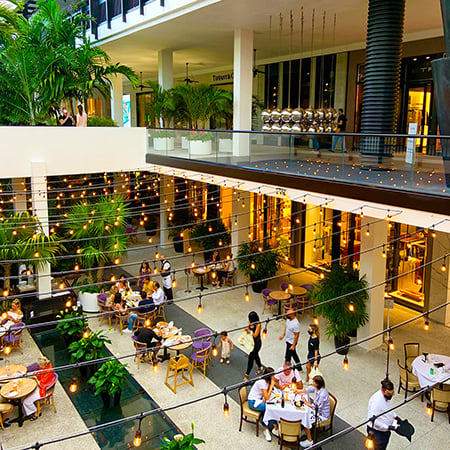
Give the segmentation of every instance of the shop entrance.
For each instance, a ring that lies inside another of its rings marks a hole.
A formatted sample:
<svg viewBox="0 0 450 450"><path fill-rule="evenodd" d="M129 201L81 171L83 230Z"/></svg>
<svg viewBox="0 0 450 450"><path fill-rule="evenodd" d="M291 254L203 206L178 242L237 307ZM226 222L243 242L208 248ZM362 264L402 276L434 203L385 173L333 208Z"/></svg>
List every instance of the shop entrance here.
<svg viewBox="0 0 450 450"><path fill-rule="evenodd" d="M430 83L420 86L410 86L407 91L407 105L406 132L407 132L411 123L417 123L417 134L425 136L429 134L430 128L430 122L432 99L432 84ZM421 138L416 140L416 152L426 153L427 147L427 138Z"/></svg>

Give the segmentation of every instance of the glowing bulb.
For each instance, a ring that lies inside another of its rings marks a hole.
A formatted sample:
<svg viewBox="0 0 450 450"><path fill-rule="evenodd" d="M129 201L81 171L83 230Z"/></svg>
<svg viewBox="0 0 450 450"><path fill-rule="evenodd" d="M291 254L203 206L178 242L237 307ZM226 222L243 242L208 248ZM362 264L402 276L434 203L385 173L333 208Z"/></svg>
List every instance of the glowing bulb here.
<svg viewBox="0 0 450 450"><path fill-rule="evenodd" d="M229 406L227 402L225 401L224 405L223 412L225 418L228 418L230 413L229 412Z"/></svg>
<svg viewBox="0 0 450 450"><path fill-rule="evenodd" d="M390 350L394 350L394 343L391 337L389 337L388 341L388 345Z"/></svg>
<svg viewBox="0 0 450 450"><path fill-rule="evenodd" d="M431 402L427 402L426 411L427 415L430 415L430 417L433 413L433 408Z"/></svg>
<svg viewBox="0 0 450 450"><path fill-rule="evenodd" d="M427 318L424 323L424 330L427 331L429 330L430 326L430 324L428 318Z"/></svg>
<svg viewBox="0 0 450 450"><path fill-rule="evenodd" d="M176 288L177 284L176 280L174 279L172 282L172 288Z"/></svg>
<svg viewBox="0 0 450 450"><path fill-rule="evenodd" d="M39 258L40 255L38 251L37 250L34 254L35 259L36 258Z"/></svg>
<svg viewBox="0 0 450 450"><path fill-rule="evenodd" d="M117 249L118 248L118 244L116 241L114 244L114 249Z"/></svg>
<svg viewBox="0 0 450 450"><path fill-rule="evenodd" d="M4 350L4 352L7 356L8 355L11 353L11 348L10 346L6 346Z"/></svg>
<svg viewBox="0 0 450 450"><path fill-rule="evenodd" d="M4 290L3 292L3 296L6 297L9 295L9 291L8 290Z"/></svg>
<svg viewBox="0 0 450 450"><path fill-rule="evenodd" d="M69 300L65 303L66 308L70 308L72 306L72 302L73 301Z"/></svg>
<svg viewBox="0 0 450 450"><path fill-rule="evenodd" d="M218 350L216 345L213 345L212 350L212 354L213 356L217 356L218 354Z"/></svg>
<svg viewBox="0 0 450 450"><path fill-rule="evenodd" d="M88 339L89 337L89 330L85 330L83 333L83 337L84 339Z"/></svg>
<svg viewBox="0 0 450 450"><path fill-rule="evenodd" d="M153 271L153 275L154 273L155 275L159 272L158 271L157 267L154 267Z"/></svg>
<svg viewBox="0 0 450 450"><path fill-rule="evenodd" d="M148 241L149 244L153 243L152 242L152 238L149 238Z"/></svg>
<svg viewBox="0 0 450 450"><path fill-rule="evenodd" d="M222 240L219 240L218 245L220 246L224 245L223 244Z"/></svg>
<svg viewBox="0 0 450 450"><path fill-rule="evenodd" d="M200 314L202 313L203 307L202 309L202 305L200 302L197 309L197 313Z"/></svg>
<svg viewBox="0 0 450 450"><path fill-rule="evenodd" d="M188 247L188 251L189 253L192 252L192 248L190 247Z"/></svg>
<svg viewBox="0 0 450 450"><path fill-rule="evenodd" d="M347 356L345 356L344 359L343 364L343 368L344 370L348 370L349 369L349 365Z"/></svg>
<svg viewBox="0 0 450 450"><path fill-rule="evenodd" d="M348 306L349 311L354 312L355 310L354 304L353 301L350 301L349 305Z"/></svg>
<svg viewBox="0 0 450 450"><path fill-rule="evenodd" d="M267 335L268 331L267 333L267 326L262 332L262 339L266 339Z"/></svg>
<svg viewBox="0 0 450 450"><path fill-rule="evenodd" d="M319 320L317 316L315 314L313 317L313 322L315 325L319 325Z"/></svg>
<svg viewBox="0 0 450 450"><path fill-rule="evenodd" d="M154 360L153 365L153 372L156 373L157 373L159 369L158 362L157 360Z"/></svg>
<svg viewBox="0 0 450 450"><path fill-rule="evenodd" d="M194 268L195 266L195 261L192 261L191 263L191 267Z"/></svg>
<svg viewBox="0 0 450 450"><path fill-rule="evenodd" d="M209 232L212 232L213 231L211 226L209 226L208 229Z"/></svg>
<svg viewBox="0 0 450 450"><path fill-rule="evenodd" d="M79 266L77 263L74 268L75 271L78 271L79 270Z"/></svg>
<svg viewBox="0 0 450 450"><path fill-rule="evenodd" d="M248 302L250 301L250 297L249 293L246 293L245 296L245 301Z"/></svg>
<svg viewBox="0 0 450 450"><path fill-rule="evenodd" d="M254 263L252 261L251 265L251 269L253 269L253 271L256 267Z"/></svg>
<svg viewBox="0 0 450 450"><path fill-rule="evenodd" d="M366 448L369 449L373 449L374 447L373 432L370 431L366 439L365 444Z"/></svg>
<svg viewBox="0 0 450 450"><path fill-rule="evenodd" d="M140 429L136 431L136 434L133 441L133 445L136 447L137 447L141 446L142 442L142 438L141 435L142 433Z"/></svg>
<svg viewBox="0 0 450 450"><path fill-rule="evenodd" d="M1 317L4 321L5 320L9 317L8 316L7 312L3 312L1 315Z"/></svg>
<svg viewBox="0 0 450 450"><path fill-rule="evenodd" d="M385 258L386 258L386 250L384 245L383 244L382 257Z"/></svg>
<svg viewBox="0 0 450 450"><path fill-rule="evenodd" d="M111 278L111 282L115 282L116 280L116 278L114 274Z"/></svg>
<svg viewBox="0 0 450 450"><path fill-rule="evenodd" d="M114 262L117 266L120 262L120 259L118 258L116 258Z"/></svg>
<svg viewBox="0 0 450 450"><path fill-rule="evenodd" d="M325 276L323 272L321 272L319 276L321 278L319 279L324 279Z"/></svg>
<svg viewBox="0 0 450 450"><path fill-rule="evenodd" d="M78 388L77 383L75 377L70 385L69 389L71 393L75 393L76 392Z"/></svg>
<svg viewBox="0 0 450 450"><path fill-rule="evenodd" d="M155 259L159 259L160 255L159 252L156 252L155 255Z"/></svg>
<svg viewBox="0 0 450 450"><path fill-rule="evenodd" d="M442 272L446 272L447 268L446 267L445 260L441 266L441 270Z"/></svg>
<svg viewBox="0 0 450 450"><path fill-rule="evenodd" d="M431 234L431 235L434 239L436 237L436 233L434 230Z"/></svg>

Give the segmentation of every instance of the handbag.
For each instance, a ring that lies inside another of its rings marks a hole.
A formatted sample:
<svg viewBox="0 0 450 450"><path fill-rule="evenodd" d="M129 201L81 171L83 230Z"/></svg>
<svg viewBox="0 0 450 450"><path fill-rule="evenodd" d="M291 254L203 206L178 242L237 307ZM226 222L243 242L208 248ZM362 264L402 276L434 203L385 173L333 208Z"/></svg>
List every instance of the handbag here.
<svg viewBox="0 0 450 450"><path fill-rule="evenodd" d="M323 378L323 375L319 368L312 367L309 376L309 377L311 381L315 376L322 376Z"/></svg>
<svg viewBox="0 0 450 450"><path fill-rule="evenodd" d="M253 351L254 347L254 341L253 336L245 331L239 336L238 341L238 343L249 353Z"/></svg>

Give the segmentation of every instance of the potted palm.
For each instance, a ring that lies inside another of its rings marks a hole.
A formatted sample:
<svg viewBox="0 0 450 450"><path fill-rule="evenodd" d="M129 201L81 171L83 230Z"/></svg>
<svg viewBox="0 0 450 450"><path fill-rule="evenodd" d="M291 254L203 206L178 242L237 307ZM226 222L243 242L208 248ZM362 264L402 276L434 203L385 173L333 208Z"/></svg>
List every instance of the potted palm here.
<svg viewBox="0 0 450 450"><path fill-rule="evenodd" d="M60 330L60 332L64 339L67 345L70 345L72 342L77 341L82 338L83 331L88 327L87 319L77 307L73 306L72 308L67 308L64 310L60 311L60 314L56 316L59 320L56 328Z"/></svg>
<svg viewBox="0 0 450 450"><path fill-rule="evenodd" d="M229 232L221 219L215 219L217 220L212 220L207 223L201 222L195 225L192 229L190 235L191 240L195 241L204 251L204 255L205 261L209 259L213 250L228 246L231 242L231 233Z"/></svg>
<svg viewBox="0 0 450 450"><path fill-rule="evenodd" d="M88 336L84 337L77 341L70 344L68 348L70 355L71 363L84 362L90 361L107 356L106 343L111 343L111 340L104 335L102 329L94 333L89 333ZM80 373L83 378L89 378L93 375L97 368L97 364L95 363L90 365L85 365L80 367Z"/></svg>
<svg viewBox="0 0 450 450"><path fill-rule="evenodd" d="M175 209L173 217L170 222L170 226L168 234L169 238L172 238L174 247L174 250L178 253L183 253L184 249L184 233L192 227L193 218L188 204L185 203L180 206L179 205L179 209Z"/></svg>
<svg viewBox="0 0 450 450"><path fill-rule="evenodd" d="M109 408L112 406L118 406L120 402L121 393L126 381L126 379L129 374L126 364L122 364L115 359L113 359L103 363L95 373L88 381L88 383L93 384L95 388L94 395L101 395L105 408Z"/></svg>
<svg viewBox="0 0 450 450"><path fill-rule="evenodd" d="M178 434L174 436L172 440L168 439L167 437L163 437L164 444L159 448L162 450L178 450L185 449L187 450L192 449L192 450L196 448L195 445L201 444L205 442L204 440L194 437L194 423L192 422L191 426L192 432L185 436Z"/></svg>
<svg viewBox="0 0 450 450"><path fill-rule="evenodd" d="M276 273L280 264L281 260L280 252L276 249L272 249L266 241L262 243L255 241L250 242L245 242L239 246L237 258L237 263L239 270L249 277L252 284L253 291L259 293L267 287L267 280L263 281L258 281L273 277Z"/></svg>
<svg viewBox="0 0 450 450"><path fill-rule="evenodd" d="M335 345L336 349L348 345L350 341L349 334L365 324L368 320L368 315L366 311L366 305L368 298L368 293L366 289L368 284L364 277L359 278L359 271L354 269L350 266L342 266L338 264L333 264L329 272L325 273L324 278L319 280L310 294L312 301L317 305L315 311L327 319L328 323L326 333L328 337L334 336ZM340 354L348 354L348 347L337 352ZM341 299L325 303L330 299L342 296L345 296Z"/></svg>

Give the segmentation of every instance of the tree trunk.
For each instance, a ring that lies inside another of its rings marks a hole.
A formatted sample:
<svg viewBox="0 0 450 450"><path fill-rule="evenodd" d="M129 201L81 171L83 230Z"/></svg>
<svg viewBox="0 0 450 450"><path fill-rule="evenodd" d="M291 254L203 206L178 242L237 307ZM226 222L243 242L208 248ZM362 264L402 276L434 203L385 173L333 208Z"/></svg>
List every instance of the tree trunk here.
<svg viewBox="0 0 450 450"><path fill-rule="evenodd" d="M4 278L5 276L4 285L4 290L8 290L9 292L10 286L10 282L11 268L11 264L9 263L7 264L3 264L4 272Z"/></svg>
<svg viewBox="0 0 450 450"><path fill-rule="evenodd" d="M97 273L96 281L97 283L101 283L103 281L104 265L103 263L99 263Z"/></svg>

